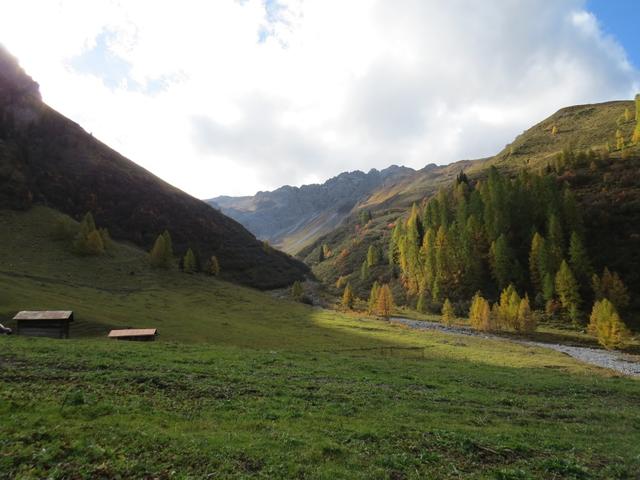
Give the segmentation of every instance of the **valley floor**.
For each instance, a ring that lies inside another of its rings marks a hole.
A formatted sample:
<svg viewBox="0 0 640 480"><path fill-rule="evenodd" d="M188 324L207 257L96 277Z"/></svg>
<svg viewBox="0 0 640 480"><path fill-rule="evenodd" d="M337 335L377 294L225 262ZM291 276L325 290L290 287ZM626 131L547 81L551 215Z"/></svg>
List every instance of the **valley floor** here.
<svg viewBox="0 0 640 480"><path fill-rule="evenodd" d="M590 366L547 348L435 331L421 332L376 320L308 307L204 276L149 269L144 253L126 245L116 245L108 255L92 258L74 257L63 243L51 241L47 228L54 214L43 208L24 213L0 212L0 242L0 323L22 309L72 309L76 315L69 341L0 335L0 479L153 478L337 478L550 479L635 478L640 470L640 381ZM159 342L135 343L111 341L104 337L110 327L158 327Z"/></svg>

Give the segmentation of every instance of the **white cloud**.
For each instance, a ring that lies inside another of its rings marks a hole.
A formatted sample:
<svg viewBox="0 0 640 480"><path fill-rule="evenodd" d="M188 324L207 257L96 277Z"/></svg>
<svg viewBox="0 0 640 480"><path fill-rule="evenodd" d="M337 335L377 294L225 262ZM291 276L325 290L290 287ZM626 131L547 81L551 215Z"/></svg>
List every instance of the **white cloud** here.
<svg viewBox="0 0 640 480"><path fill-rule="evenodd" d="M395 162L419 168L430 162L440 163L492 154L525 128L565 105L631 97L638 88L638 72L631 67L621 46L603 34L595 17L584 9L584 1L509 0L387 1L288 0L284 1L142 1L24 0L3 5L0 23L1 40L40 84L44 100L128 157L186 191L200 197L247 193L279 186L321 180L344 170L380 168Z"/></svg>

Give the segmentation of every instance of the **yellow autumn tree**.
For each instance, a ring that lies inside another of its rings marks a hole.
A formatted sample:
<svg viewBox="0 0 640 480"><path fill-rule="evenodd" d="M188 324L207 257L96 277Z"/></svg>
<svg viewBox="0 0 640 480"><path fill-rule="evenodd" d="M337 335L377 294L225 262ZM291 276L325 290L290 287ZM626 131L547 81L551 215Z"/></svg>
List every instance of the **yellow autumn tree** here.
<svg viewBox="0 0 640 480"><path fill-rule="evenodd" d="M589 332L597 337L599 343L607 349L614 349L623 347L628 341L630 337L630 333L626 326L618 314L615 307L607 298L595 302L592 311L588 328Z"/></svg>

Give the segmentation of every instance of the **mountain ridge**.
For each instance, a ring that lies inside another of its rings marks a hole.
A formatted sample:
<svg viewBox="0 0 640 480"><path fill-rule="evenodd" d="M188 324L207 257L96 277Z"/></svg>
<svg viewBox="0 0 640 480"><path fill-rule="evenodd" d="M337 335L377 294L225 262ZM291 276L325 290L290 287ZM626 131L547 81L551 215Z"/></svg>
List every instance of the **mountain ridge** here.
<svg viewBox="0 0 640 480"><path fill-rule="evenodd" d="M191 247L203 263L213 254L218 257L224 277L232 281L263 289L282 287L304 277L309 271L303 264L281 252L266 247L239 223L157 177L93 137L78 125L42 102L37 83L22 70L17 61L4 49L0 47L0 208L27 209L34 204L46 205L77 218L90 210L100 225L108 228L114 238L129 241L146 249L150 248L158 234L165 230L170 230L177 255L181 255Z"/></svg>
<svg viewBox="0 0 640 480"><path fill-rule="evenodd" d="M366 173L359 170L344 172L320 184L312 184L295 187L286 185L272 191L261 191L252 196L235 197L221 196L207 200L208 203L243 224L259 238L266 240L290 253L296 252L320 236L337 227L353 210L358 203L365 199L374 189L413 174L415 170L402 166L393 165L382 170L372 169Z"/></svg>

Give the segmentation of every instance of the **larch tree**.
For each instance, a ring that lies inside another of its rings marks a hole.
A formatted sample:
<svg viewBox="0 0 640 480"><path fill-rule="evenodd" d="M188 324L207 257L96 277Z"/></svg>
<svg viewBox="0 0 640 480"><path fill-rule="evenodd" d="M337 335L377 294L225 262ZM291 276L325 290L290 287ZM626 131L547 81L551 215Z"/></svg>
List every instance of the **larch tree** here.
<svg viewBox="0 0 640 480"><path fill-rule="evenodd" d="M443 304L442 310L441 315L442 313L442 322L446 325L452 325L456 317L454 309L452 304L448 297L446 298Z"/></svg>
<svg viewBox="0 0 640 480"><path fill-rule="evenodd" d="M344 308L349 310L353 309L354 301L354 295L350 283L347 283L344 290L342 298L342 305Z"/></svg>
<svg viewBox="0 0 640 480"><path fill-rule="evenodd" d="M392 293L390 288L388 284L384 284L379 288L376 310L378 315L386 319L390 317L394 307L394 301Z"/></svg>
<svg viewBox="0 0 640 480"><path fill-rule="evenodd" d="M595 273L592 278L592 286L596 300L600 300L606 298L620 311L624 311L628 307L630 300L628 290L617 272L611 272L606 266L601 277L598 277Z"/></svg>
<svg viewBox="0 0 640 480"><path fill-rule="evenodd" d="M213 276L218 276L220 273L220 267L219 262L216 256L211 256L210 261L209 259L208 273Z"/></svg>
<svg viewBox="0 0 640 480"><path fill-rule="evenodd" d="M491 309L488 301L482 297L482 295L478 292L473 297L469 313L469 316L471 327L477 330L485 331L489 331L493 329L491 318Z"/></svg>
<svg viewBox="0 0 640 480"><path fill-rule="evenodd" d="M365 259L362 264L360 270L360 277L362 281L366 281L368 279L369 275L369 265L366 259Z"/></svg>
<svg viewBox="0 0 640 480"><path fill-rule="evenodd" d="M537 293L542 291L542 285L544 277L547 272L540 260L543 253L545 239L536 231L533 236L529 253L529 264L530 280L535 292Z"/></svg>
<svg viewBox="0 0 640 480"><path fill-rule="evenodd" d="M588 284L589 279L592 274L592 268L588 254L581 237L574 231L571 235L569 249L569 263L578 281L583 285Z"/></svg>
<svg viewBox="0 0 640 480"><path fill-rule="evenodd" d="M172 240L169 233L166 229L163 233L158 236L150 253L150 261L153 266L160 268L168 268L172 265L173 259L173 253Z"/></svg>
<svg viewBox="0 0 640 480"><path fill-rule="evenodd" d="M368 249L367 256L367 263L369 267L371 267L377 265L379 261L379 252L378 248L374 245L370 245Z"/></svg>
<svg viewBox="0 0 640 480"><path fill-rule="evenodd" d="M607 349L614 349L623 347L628 341L631 335L629 330L621 319L614 305L608 299L604 298L595 302L592 310L588 327L589 332L597 337L599 343Z"/></svg>
<svg viewBox="0 0 640 480"><path fill-rule="evenodd" d="M196 257L192 249L189 247L183 259L183 271L186 273L195 273L197 269L197 262Z"/></svg>
<svg viewBox="0 0 640 480"><path fill-rule="evenodd" d="M103 241L99 231L94 229L88 234L84 243L84 253L90 255L101 255L105 250Z"/></svg>
<svg viewBox="0 0 640 480"><path fill-rule="evenodd" d="M377 281L374 281L371 289L369 298L368 303L368 314L374 314L376 311L378 299L379 294L380 286Z"/></svg>
<svg viewBox="0 0 640 480"><path fill-rule="evenodd" d="M576 320L576 315L581 303L578 284L572 271L567 262L564 259L561 264L555 279L555 289L562 306L565 311L572 316L572 320Z"/></svg>
<svg viewBox="0 0 640 480"><path fill-rule="evenodd" d="M295 281L292 286L291 289L291 296L294 300L299 301L303 300L302 299L304 294L304 290L301 282L299 281Z"/></svg>

